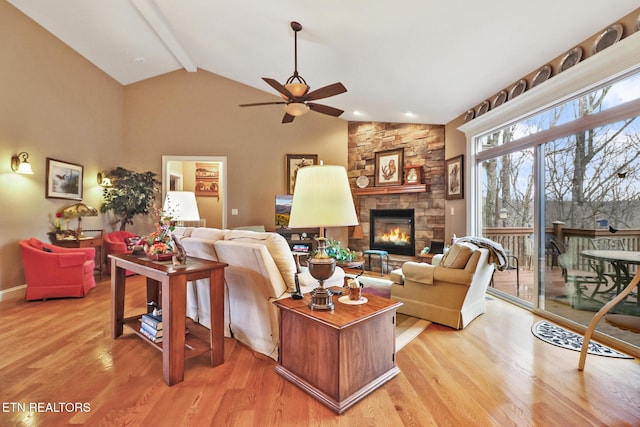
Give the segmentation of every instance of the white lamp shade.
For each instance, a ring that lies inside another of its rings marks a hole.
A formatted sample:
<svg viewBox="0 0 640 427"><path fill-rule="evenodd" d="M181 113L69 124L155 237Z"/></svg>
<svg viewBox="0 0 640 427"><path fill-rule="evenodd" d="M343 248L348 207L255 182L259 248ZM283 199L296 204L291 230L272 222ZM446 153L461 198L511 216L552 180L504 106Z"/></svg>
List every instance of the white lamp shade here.
<svg viewBox="0 0 640 427"><path fill-rule="evenodd" d="M324 165L320 166L307 166L298 170L296 180L289 222L288 226L292 228L321 227L332 227L357 225L358 221L345 168L341 166L331 165Z"/></svg>
<svg viewBox="0 0 640 427"><path fill-rule="evenodd" d="M183 191L169 191L166 195L164 203L163 210L166 214L170 216L177 221L199 221L200 217L196 201L195 195L193 192Z"/></svg>

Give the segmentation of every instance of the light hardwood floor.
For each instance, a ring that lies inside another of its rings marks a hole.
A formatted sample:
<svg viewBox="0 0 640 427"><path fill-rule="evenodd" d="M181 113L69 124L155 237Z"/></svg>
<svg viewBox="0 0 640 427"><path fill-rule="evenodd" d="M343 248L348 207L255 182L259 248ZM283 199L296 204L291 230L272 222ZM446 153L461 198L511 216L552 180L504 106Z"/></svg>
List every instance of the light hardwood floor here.
<svg viewBox="0 0 640 427"><path fill-rule="evenodd" d="M162 380L161 354L129 332L116 341L110 335L110 285L104 280L86 298L30 302L12 301L0 303L0 399L2 403L0 426L53 426L79 424L113 426L127 425L168 426L405 426L640 426L640 365L639 361L588 356L584 373L577 370L579 353L545 344L532 336L530 329L537 316L492 297L488 302L487 313L474 320L465 330L457 331L434 324L397 354L397 363L402 372L340 417L274 372L274 360L258 357L232 339L225 339L225 364L210 369L206 355L187 361L184 382L169 388ZM144 286L139 277L128 278L126 314L136 314L144 304ZM41 404L40 411L29 412L29 404ZM77 403L86 411L66 412Z"/></svg>

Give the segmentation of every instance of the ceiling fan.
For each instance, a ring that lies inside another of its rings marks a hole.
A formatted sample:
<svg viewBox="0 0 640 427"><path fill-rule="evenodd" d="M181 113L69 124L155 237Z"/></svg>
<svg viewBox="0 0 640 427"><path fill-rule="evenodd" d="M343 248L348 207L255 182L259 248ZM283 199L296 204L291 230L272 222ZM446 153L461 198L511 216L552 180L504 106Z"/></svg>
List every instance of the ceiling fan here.
<svg viewBox="0 0 640 427"><path fill-rule="evenodd" d="M309 109L324 114L336 117L340 116L343 112L343 110L313 102L317 100L337 95L348 91L342 83L335 83L310 92L310 88L305 81L299 74L297 68L297 33L302 30L302 26L299 22L292 21L291 26L294 32L294 72L292 76L288 78L284 85L271 78L262 78L265 82L278 91L284 100L277 102L268 102L245 104L240 105L240 107L245 107L267 105L284 105L285 114L281 123L291 123L295 117L305 114Z"/></svg>

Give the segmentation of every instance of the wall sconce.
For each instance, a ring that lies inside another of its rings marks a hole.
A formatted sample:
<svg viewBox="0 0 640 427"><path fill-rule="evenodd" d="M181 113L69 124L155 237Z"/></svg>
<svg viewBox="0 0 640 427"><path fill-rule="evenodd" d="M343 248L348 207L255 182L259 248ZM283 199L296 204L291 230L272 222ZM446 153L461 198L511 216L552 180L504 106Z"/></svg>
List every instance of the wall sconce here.
<svg viewBox="0 0 640 427"><path fill-rule="evenodd" d="M105 187L111 187L112 183L110 177L108 176L106 171L102 171L97 173L97 182L100 186Z"/></svg>
<svg viewBox="0 0 640 427"><path fill-rule="evenodd" d="M11 157L11 168L14 172L22 174L33 174L31 166L28 160L29 155L25 152L22 152L17 155Z"/></svg>

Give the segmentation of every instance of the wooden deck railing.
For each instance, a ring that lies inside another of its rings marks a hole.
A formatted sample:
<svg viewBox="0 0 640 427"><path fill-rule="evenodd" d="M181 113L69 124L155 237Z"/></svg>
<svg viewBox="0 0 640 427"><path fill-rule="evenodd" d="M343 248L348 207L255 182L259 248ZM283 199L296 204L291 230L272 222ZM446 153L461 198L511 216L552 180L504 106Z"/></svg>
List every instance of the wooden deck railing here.
<svg viewBox="0 0 640 427"><path fill-rule="evenodd" d="M614 237L622 240L626 250L640 251L640 229L619 229L614 235L607 229L586 229L564 228L562 223L556 223L554 226L546 229L547 240L553 240L558 243L560 251L569 253L571 258L576 262L575 268L589 270L588 260L579 255L580 251L593 248L589 239L600 237ZM522 228L484 228L483 236L501 244L508 254L518 257L520 266L530 266L533 255L533 228L529 227ZM546 251L547 265L555 265L557 254L550 243Z"/></svg>

